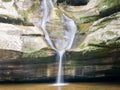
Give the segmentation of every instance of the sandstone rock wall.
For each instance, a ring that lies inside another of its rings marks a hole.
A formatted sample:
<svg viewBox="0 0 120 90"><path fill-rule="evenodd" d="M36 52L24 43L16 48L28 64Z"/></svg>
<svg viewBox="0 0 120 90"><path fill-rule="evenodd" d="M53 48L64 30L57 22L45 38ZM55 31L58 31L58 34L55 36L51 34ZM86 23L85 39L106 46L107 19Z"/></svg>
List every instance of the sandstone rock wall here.
<svg viewBox="0 0 120 90"><path fill-rule="evenodd" d="M50 49L49 45L46 42L44 38L44 34L39 27L41 18L40 14L41 10L39 7L40 0L0 0L0 81L17 81L36 80L40 80L49 78L54 77L55 79L57 68L56 55L54 51ZM64 68L65 69L64 74L66 78L85 77L83 78L108 77L116 77L120 76L119 70L120 70L119 64L120 64L120 35L120 0L90 0L87 5L81 7L81 6L75 7L77 6L70 6L68 7L60 6L65 14L73 18L78 26L78 30L72 49L66 52L66 60Z"/></svg>

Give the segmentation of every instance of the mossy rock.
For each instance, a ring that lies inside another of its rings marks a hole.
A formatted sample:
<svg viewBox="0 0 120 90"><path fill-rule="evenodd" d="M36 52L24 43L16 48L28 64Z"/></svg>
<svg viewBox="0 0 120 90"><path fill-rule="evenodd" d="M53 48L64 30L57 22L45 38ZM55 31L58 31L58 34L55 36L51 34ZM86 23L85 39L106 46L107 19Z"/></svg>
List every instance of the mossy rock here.
<svg viewBox="0 0 120 90"><path fill-rule="evenodd" d="M87 32L87 29L93 24L91 23L82 23L84 24L79 24L78 27L79 27L79 31L82 33L83 31L83 34L86 30Z"/></svg>
<svg viewBox="0 0 120 90"><path fill-rule="evenodd" d="M1 56L0 60L0 64L2 61L6 62L10 62L14 61L19 62L19 59L21 62L21 60L25 61L28 60L32 60L30 61L34 60L38 60L43 61L46 59L48 59L48 61L53 59L49 57L53 57L55 54L52 50L48 49L41 49L40 51L32 52L25 52L27 53L23 52L16 51L10 50L4 50L0 49L0 58Z"/></svg>
<svg viewBox="0 0 120 90"><path fill-rule="evenodd" d="M34 52L29 52L31 53L27 52L28 53L23 53L22 58L34 58L47 57L53 55L53 52L51 50L47 49L42 49L42 50Z"/></svg>
<svg viewBox="0 0 120 90"><path fill-rule="evenodd" d="M99 4L95 7L98 7L99 11L101 16L107 16L119 11L120 11L120 0L99 0L98 3Z"/></svg>
<svg viewBox="0 0 120 90"><path fill-rule="evenodd" d="M106 16L112 15L112 14L120 11L120 0L100 0L96 1L96 4L92 9L89 7L89 4L88 7L86 5L85 7L90 9L85 10L82 10L76 13L80 13L77 15L77 14L75 15L81 18L77 18L77 21L79 24L86 23L94 22L95 21ZM97 10L93 12L92 11L92 10ZM86 12L90 12L91 13L87 13L86 15ZM95 13L95 15L91 14L94 13ZM89 11L91 10L91 12ZM85 17L84 15L85 14Z"/></svg>
<svg viewBox="0 0 120 90"><path fill-rule="evenodd" d="M112 57L110 56L114 57L118 57L120 52L120 44L119 46L120 42L119 44L117 41L108 45L104 44L97 44L99 45L95 44L97 45L93 44L89 44L88 46L83 46L85 45L80 46L80 49L82 50L78 51L69 51L67 55L68 55L67 58L68 61L72 61L76 63L77 63L77 61L91 60L95 59L99 59L107 57Z"/></svg>
<svg viewBox="0 0 120 90"><path fill-rule="evenodd" d="M1 0L4 2L11 2L13 0Z"/></svg>
<svg viewBox="0 0 120 90"><path fill-rule="evenodd" d="M79 19L78 23L82 24L83 23L88 23L93 22L99 19L100 17L96 15L97 16L94 16L82 17Z"/></svg>
<svg viewBox="0 0 120 90"><path fill-rule="evenodd" d="M113 21L118 20L120 18L119 15L120 13L118 12L119 13L115 13L107 17L100 19L99 20L94 23L96 24L94 24L89 28L89 32L92 33L100 29L100 28L104 28L108 25Z"/></svg>
<svg viewBox="0 0 120 90"><path fill-rule="evenodd" d="M88 29L87 31L87 35L83 41L81 43L78 48L80 48L72 54L75 54L75 52L77 56L71 56L73 57L77 57L74 59L79 60L81 60L81 58L84 60L88 59L99 58L110 57L112 54L118 56L118 55L120 51L120 41L119 28L119 24L120 14L119 12L117 13L112 14L114 15L108 16L98 20L91 25ZM83 26L85 24L84 22ZM79 56L80 54L80 58Z"/></svg>
<svg viewBox="0 0 120 90"><path fill-rule="evenodd" d="M29 15L35 12L39 7L40 1L38 0L33 0L33 5L28 9L24 11L18 11L23 17L24 21L24 25L32 25L32 24L29 20Z"/></svg>

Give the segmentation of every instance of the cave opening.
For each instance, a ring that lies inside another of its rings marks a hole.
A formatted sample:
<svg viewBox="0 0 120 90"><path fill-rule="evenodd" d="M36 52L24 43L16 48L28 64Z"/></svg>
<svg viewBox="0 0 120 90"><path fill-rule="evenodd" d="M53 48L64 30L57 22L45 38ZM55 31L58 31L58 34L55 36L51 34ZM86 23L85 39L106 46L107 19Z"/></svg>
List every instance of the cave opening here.
<svg viewBox="0 0 120 90"><path fill-rule="evenodd" d="M76 6L80 6L85 5L90 1L88 0L57 0L58 5L60 3L65 3L69 5Z"/></svg>

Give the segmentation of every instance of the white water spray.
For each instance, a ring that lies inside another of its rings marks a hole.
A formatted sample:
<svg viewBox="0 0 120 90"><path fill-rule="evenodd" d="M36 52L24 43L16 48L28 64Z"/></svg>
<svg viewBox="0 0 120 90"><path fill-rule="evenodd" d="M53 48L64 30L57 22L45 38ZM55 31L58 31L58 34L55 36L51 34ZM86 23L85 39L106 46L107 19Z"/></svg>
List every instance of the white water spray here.
<svg viewBox="0 0 120 90"><path fill-rule="evenodd" d="M67 50L71 48L72 46L76 31L77 31L77 27L75 23L72 19L68 17L63 13L61 13L61 24L62 22L61 26L64 27L64 30L59 30L60 34L62 34L62 38L57 38L53 40L52 39L50 36L50 34L48 32L46 27L49 25L47 24L51 22L53 23L50 19L50 14L51 10L55 9L56 7L54 5L52 0L42 0L41 5L42 13L41 28L43 31L45 35L45 38L51 48L56 51L59 56L59 63L58 70L57 81L55 85L59 86L64 85L64 81L62 75L63 77L63 71L62 66L63 56L65 52L65 50ZM55 22L53 26L57 24ZM58 37L57 36L56 33L54 36ZM50 25L52 25L51 23Z"/></svg>

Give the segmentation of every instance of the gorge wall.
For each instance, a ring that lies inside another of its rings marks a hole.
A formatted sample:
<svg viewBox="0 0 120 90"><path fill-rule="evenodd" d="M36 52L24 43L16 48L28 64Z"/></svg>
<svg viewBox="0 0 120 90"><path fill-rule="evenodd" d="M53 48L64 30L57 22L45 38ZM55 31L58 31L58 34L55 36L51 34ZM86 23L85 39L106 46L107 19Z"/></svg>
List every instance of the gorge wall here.
<svg viewBox="0 0 120 90"><path fill-rule="evenodd" d="M90 0L86 5L78 6L68 5L60 4L59 8L63 12L68 16L72 18L76 23L79 29L76 34L76 37L72 48L66 52L66 60L64 63L64 74L66 79L87 78L116 77L120 77L120 71L119 73L120 67L120 26L120 0ZM41 18L40 14L41 10L39 7L40 1L38 0L0 0L0 81L19 81L40 80L54 78L56 77L57 68L56 57L55 59L56 54L49 46L46 42L42 31L40 28L40 22ZM77 3L80 3L76 0ZM74 0L70 0L73 1L74 3ZM71 1L67 0L65 1Z"/></svg>

